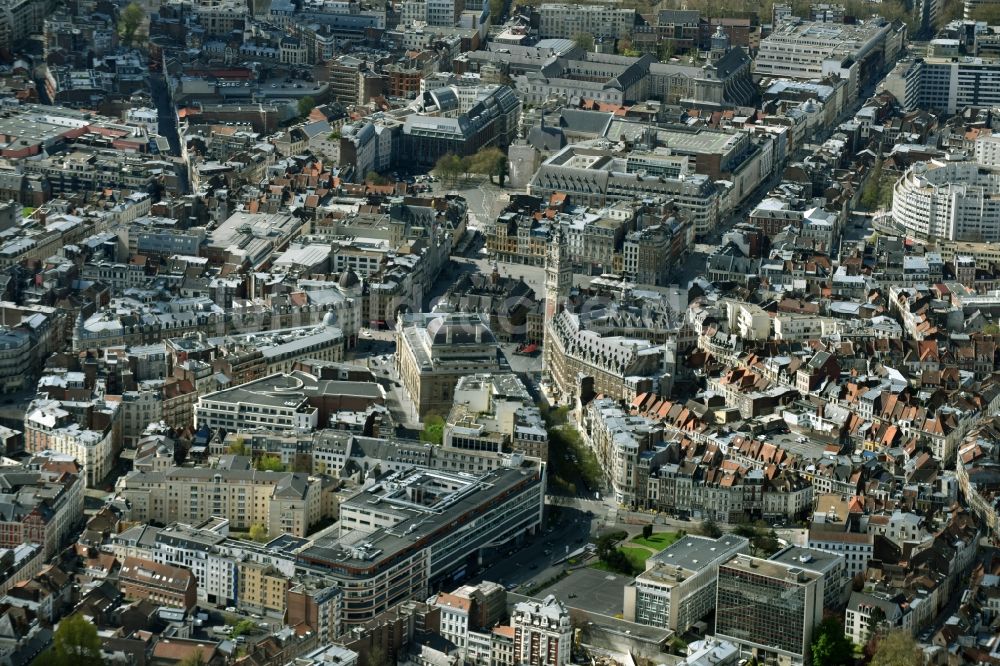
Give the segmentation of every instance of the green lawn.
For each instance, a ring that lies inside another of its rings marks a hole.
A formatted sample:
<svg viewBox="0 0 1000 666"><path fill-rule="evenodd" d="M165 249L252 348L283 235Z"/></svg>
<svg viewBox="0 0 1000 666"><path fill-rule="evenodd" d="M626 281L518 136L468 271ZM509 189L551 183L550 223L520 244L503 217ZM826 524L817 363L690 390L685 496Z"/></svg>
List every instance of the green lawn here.
<svg viewBox="0 0 1000 666"><path fill-rule="evenodd" d="M651 535L648 539L644 538L640 535L633 538L630 542L636 544L652 549L656 552L658 552L669 546L679 539L681 535L677 532L659 532Z"/></svg>
<svg viewBox="0 0 1000 666"><path fill-rule="evenodd" d="M646 562L647 558L655 554L645 547L621 547L620 549L632 565L637 571L644 571L646 567Z"/></svg>

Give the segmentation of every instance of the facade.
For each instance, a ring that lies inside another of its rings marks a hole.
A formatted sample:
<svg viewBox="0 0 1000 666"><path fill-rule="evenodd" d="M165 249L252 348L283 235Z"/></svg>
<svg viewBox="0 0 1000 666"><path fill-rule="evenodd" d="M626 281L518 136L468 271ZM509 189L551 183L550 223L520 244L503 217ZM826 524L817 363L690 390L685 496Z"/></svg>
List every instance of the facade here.
<svg viewBox="0 0 1000 666"><path fill-rule="evenodd" d="M887 66L891 66L899 55L905 35L905 29L899 30L883 19L874 19L856 25L803 21L782 23L766 38L762 40L754 63L755 77L783 77L805 79L821 79L832 74L848 81L848 92L851 99L857 97L858 91L877 79Z"/></svg>
<svg viewBox="0 0 1000 666"><path fill-rule="evenodd" d="M914 164L900 178L893 188L892 221L897 227L919 238L931 240L982 242L1000 242L1000 200L997 196L1000 191L1000 173L974 162L943 162L935 160Z"/></svg>
<svg viewBox="0 0 1000 666"><path fill-rule="evenodd" d="M397 321L396 339L397 351L395 356L398 375L421 416L433 411L446 414L450 409L458 381L464 376L480 372L500 372L504 370L498 344L489 328L487 316L478 314L452 313L427 313L423 314L403 314Z"/></svg>
<svg viewBox="0 0 1000 666"><path fill-rule="evenodd" d="M952 57L930 56L925 58L909 59L900 62L888 75L882 85L885 90L893 94L905 110L924 109L949 114L957 113L968 107L991 106L1000 102L1000 59L992 57Z"/></svg>
<svg viewBox="0 0 1000 666"><path fill-rule="evenodd" d="M591 5L552 3L543 3L540 7L539 36L544 39L552 38L559 39L572 39L581 34L589 34L595 37L603 36L616 38L625 36L631 33L636 23L637 14L635 9L619 8L612 4L597 4Z"/></svg>
<svg viewBox="0 0 1000 666"><path fill-rule="evenodd" d="M520 379L514 374L469 375L459 379L455 389L453 406L447 417L442 449L450 449L499 453L513 450L544 461L548 459L548 436L540 413Z"/></svg>
<svg viewBox="0 0 1000 666"><path fill-rule="evenodd" d="M516 454L507 457L505 466L480 475L461 474L411 467L383 476L375 484L340 504L340 534L319 538L298 553L298 564L334 580L345 597L343 620L345 628L362 624L406 599L426 597L433 585L452 580L487 557L495 557L512 541L539 528L543 510L545 481L542 467Z"/></svg>
<svg viewBox="0 0 1000 666"><path fill-rule="evenodd" d="M552 595L548 595L542 602L529 601L516 604L511 615L511 623L514 633L514 663L532 666L564 666L570 662L573 636L573 628L567 608Z"/></svg>
<svg viewBox="0 0 1000 666"><path fill-rule="evenodd" d="M135 557L126 557L119 573L119 584L125 598L133 600L147 600L155 604L188 610L194 607L197 602L197 582L193 573L185 568L165 565Z"/></svg>
<svg viewBox="0 0 1000 666"><path fill-rule="evenodd" d="M547 199L556 193L565 193L572 203L596 207L603 207L619 201L648 196L659 196L672 201L691 223L697 234L707 233L716 226L720 213L720 193L711 178L701 173L690 174L662 175L650 171L650 162L675 161L677 157L664 155L659 159L648 158L640 161L632 154L627 158L604 148L576 144L568 146L543 162L527 189L533 195Z"/></svg>
<svg viewBox="0 0 1000 666"><path fill-rule="evenodd" d="M215 517L225 518L236 529L245 531L254 525L264 525L272 535L287 533L297 536L305 536L312 525L330 516L326 515L322 495L333 490L324 488L321 479L297 473L256 471L251 468L247 459L236 469L173 467L171 455L149 470L137 469L119 478L116 484L116 494L128 503L130 520L145 522L154 521L166 524L176 522L200 522Z"/></svg>
<svg viewBox="0 0 1000 666"><path fill-rule="evenodd" d="M823 619L823 578L821 574L796 567L739 554L719 566L718 588L716 611L716 637L738 644L743 655L752 655L762 661L773 660L780 664L804 664L811 640L813 628Z"/></svg>
<svg viewBox="0 0 1000 666"><path fill-rule="evenodd" d="M716 539L687 535L647 560L647 569L624 589L624 619L640 624L669 629L681 634L710 614L715 607L717 592L718 566L735 555L748 553L749 543L746 538L726 534Z"/></svg>
<svg viewBox="0 0 1000 666"><path fill-rule="evenodd" d="M103 401L93 404L83 415L82 423L69 409L78 410L78 402L72 408L57 400L39 399L32 402L25 416L25 449L30 452L50 451L71 456L77 460L83 468L87 485L91 487L96 486L112 471L121 447L121 409L116 405Z"/></svg>
<svg viewBox="0 0 1000 666"><path fill-rule="evenodd" d="M0 471L4 491L0 496L0 548L14 549L29 541L42 547L42 557L47 560L59 550L65 539L83 520L84 489L85 481L79 466L71 460L60 460L58 456L49 456L23 467L9 466Z"/></svg>

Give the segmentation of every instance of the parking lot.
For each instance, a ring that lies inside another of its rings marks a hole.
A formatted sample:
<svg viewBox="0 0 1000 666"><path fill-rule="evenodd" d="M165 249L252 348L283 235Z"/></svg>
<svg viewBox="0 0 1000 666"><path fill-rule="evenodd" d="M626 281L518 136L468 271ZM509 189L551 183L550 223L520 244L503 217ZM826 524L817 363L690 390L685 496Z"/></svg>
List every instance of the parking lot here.
<svg viewBox="0 0 1000 666"><path fill-rule="evenodd" d="M631 577L586 567L571 571L569 575L541 592L540 596L551 594L568 605L588 611L610 616L622 613L624 597L623 588L632 581Z"/></svg>

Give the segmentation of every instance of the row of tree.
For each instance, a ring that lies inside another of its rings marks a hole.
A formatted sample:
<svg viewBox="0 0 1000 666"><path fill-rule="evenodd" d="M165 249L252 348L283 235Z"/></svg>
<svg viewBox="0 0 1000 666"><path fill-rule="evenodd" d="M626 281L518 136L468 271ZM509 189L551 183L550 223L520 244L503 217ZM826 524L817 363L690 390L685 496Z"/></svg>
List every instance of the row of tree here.
<svg viewBox="0 0 1000 666"><path fill-rule="evenodd" d="M871 638L859 655L855 653L855 646L843 631L843 620L838 616L825 618L815 629L810 647L810 666L843 666L867 659L869 666L922 666L925 662L923 654L911 635L905 630L886 631L876 628Z"/></svg>
<svg viewBox="0 0 1000 666"><path fill-rule="evenodd" d="M503 151L496 147L491 146L482 149L470 156L460 156L450 153L443 155L437 162L434 169L435 174L447 183L455 184L461 176L467 179L474 174L490 177L491 183L494 177L498 177L498 184L503 188L507 174L507 157Z"/></svg>

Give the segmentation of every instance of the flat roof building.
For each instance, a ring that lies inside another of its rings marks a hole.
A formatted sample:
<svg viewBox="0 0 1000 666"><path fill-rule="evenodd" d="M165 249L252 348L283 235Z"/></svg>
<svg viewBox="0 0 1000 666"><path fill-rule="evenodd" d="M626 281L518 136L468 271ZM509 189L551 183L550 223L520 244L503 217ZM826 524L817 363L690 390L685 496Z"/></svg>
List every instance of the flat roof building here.
<svg viewBox="0 0 1000 666"><path fill-rule="evenodd" d="M680 634L710 614L715 605L719 564L739 554L748 552L749 542L746 538L733 535L725 535L716 539L687 535L647 560L647 569L624 589L624 619L641 624L670 629Z"/></svg>
<svg viewBox="0 0 1000 666"><path fill-rule="evenodd" d="M455 388L462 377L481 372L500 372L507 369L497 342L488 324L488 316L475 313L437 313L404 314L398 319L396 335L397 350L396 357L397 370L404 386L416 406L421 417L432 411L447 414L452 404Z"/></svg>
<svg viewBox="0 0 1000 666"><path fill-rule="evenodd" d="M326 573L337 581L345 596L343 621L346 627L363 623L404 600L427 597L433 585L460 579L469 568L479 566L484 557L495 555L512 540L537 530L543 514L545 477L543 466L515 454L506 459L506 466L478 476L413 467L381 477L375 484L340 504L340 533L319 539L300 551L297 559L302 566Z"/></svg>
<svg viewBox="0 0 1000 666"><path fill-rule="evenodd" d="M803 664L810 644L813 628L823 619L823 574L779 562L764 560L746 555L737 555L719 566L716 612L716 637L738 644L742 656L751 656L766 663Z"/></svg>

